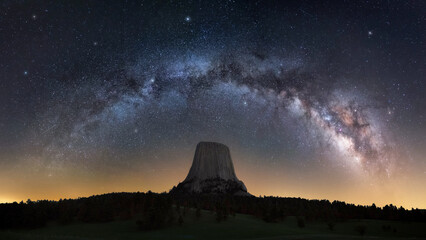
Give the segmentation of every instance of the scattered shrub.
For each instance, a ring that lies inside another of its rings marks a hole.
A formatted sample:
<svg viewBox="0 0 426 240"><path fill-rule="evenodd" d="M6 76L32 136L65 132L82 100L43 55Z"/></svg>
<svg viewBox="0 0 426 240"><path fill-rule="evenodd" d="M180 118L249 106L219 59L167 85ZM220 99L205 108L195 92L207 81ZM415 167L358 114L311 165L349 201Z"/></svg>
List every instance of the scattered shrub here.
<svg viewBox="0 0 426 240"><path fill-rule="evenodd" d="M298 227L303 228L305 227L305 220L303 218L299 217L297 220L297 223Z"/></svg>
<svg viewBox="0 0 426 240"><path fill-rule="evenodd" d="M389 225L383 225L382 228L383 231L387 232L391 231L391 226Z"/></svg>
<svg viewBox="0 0 426 240"><path fill-rule="evenodd" d="M201 208L199 207L198 206L195 212L195 216L197 220L201 217Z"/></svg>
<svg viewBox="0 0 426 240"><path fill-rule="evenodd" d="M178 222L180 226L182 226L184 222L182 215L179 215Z"/></svg>
<svg viewBox="0 0 426 240"><path fill-rule="evenodd" d="M332 231L334 230L335 224L334 222L328 222L327 227L328 225L329 230Z"/></svg>
<svg viewBox="0 0 426 240"><path fill-rule="evenodd" d="M355 231L358 232L361 236L365 235L366 231L366 226L362 225L358 225L355 227Z"/></svg>

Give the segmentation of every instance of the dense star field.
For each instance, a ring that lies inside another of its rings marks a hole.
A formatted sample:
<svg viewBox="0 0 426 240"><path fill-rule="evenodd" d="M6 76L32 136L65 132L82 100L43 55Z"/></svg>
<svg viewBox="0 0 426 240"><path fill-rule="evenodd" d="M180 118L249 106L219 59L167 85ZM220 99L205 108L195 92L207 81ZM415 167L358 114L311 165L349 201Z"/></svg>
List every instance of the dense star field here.
<svg viewBox="0 0 426 240"><path fill-rule="evenodd" d="M54 199L83 196L116 191L167 191L184 179L189 170L196 144L201 141L218 141L230 147L237 174L253 195L271 195L339 200L360 204L376 204L380 206L390 203L407 207L426 208L424 185L426 181L426 99L425 76L426 4L422 1L195 1L1 1L0 6L0 186L0 202L19 201L23 199Z"/></svg>

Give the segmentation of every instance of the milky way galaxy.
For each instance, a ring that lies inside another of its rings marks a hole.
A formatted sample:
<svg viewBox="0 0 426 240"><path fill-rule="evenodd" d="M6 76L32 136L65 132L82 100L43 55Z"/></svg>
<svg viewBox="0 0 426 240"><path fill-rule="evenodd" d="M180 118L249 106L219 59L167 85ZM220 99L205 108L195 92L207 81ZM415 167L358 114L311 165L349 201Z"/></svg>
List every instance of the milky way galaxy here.
<svg viewBox="0 0 426 240"><path fill-rule="evenodd" d="M37 6L6 1L1 5L6 18L2 18L2 82L0 130L0 155L4 185L0 190L0 201L24 198L46 198L73 197L113 191L167 191L187 174L195 145L201 141L216 141L229 145L235 161L237 174L254 194L258 194L335 199L364 204L394 202L408 206L421 204L421 192L416 190L426 178L424 155L426 141L424 81L425 62L424 43L424 4L395 1L391 4L361 2L347 3L294 1L285 3L254 1L165 2L147 1L126 3L122 2L59 3L47 1Z"/></svg>
<svg viewBox="0 0 426 240"><path fill-rule="evenodd" d="M153 66L143 62L139 62L112 76L110 81L103 80L101 85L79 87L80 92L57 106L53 116L41 115L40 125L44 124L37 136L46 136L51 142L46 144L44 152L59 161L64 159L63 153L67 152L84 155L75 158L94 158L83 149L102 148L111 145L115 148L130 146L142 148L155 138L184 138L181 134L188 134L187 138L204 139L206 132L213 134L218 131L227 131L231 134L250 135L251 141L256 142L256 134L260 131L267 135L275 135L277 131L290 132L290 138L298 139L298 145L302 145L311 151L316 150L342 153L340 164L358 167L367 172L385 172L390 175L393 161L388 150L392 144L392 139L386 138L386 130L370 112L387 111L378 107L371 107L371 103L368 99L358 100L366 97L352 92L342 93L329 82L304 69L304 61L255 52L243 53L239 52L211 57L203 57L188 53L180 59L157 63ZM157 135L153 137L153 128ZM185 130L177 132L176 128ZM304 130L308 131L302 136ZM268 126L268 130L262 129Z"/></svg>

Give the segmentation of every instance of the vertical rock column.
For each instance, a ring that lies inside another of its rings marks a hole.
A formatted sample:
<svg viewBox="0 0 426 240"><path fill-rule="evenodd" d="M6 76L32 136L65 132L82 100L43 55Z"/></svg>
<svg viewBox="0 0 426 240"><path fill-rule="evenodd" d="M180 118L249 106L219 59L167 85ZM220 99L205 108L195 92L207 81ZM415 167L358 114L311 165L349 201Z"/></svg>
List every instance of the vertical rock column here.
<svg viewBox="0 0 426 240"><path fill-rule="evenodd" d="M213 142L199 142L197 145L192 165L188 174L184 181L176 187L172 189L171 193L203 193L224 194L249 195L245 186L244 183L237 178L232 161L229 148L224 144Z"/></svg>

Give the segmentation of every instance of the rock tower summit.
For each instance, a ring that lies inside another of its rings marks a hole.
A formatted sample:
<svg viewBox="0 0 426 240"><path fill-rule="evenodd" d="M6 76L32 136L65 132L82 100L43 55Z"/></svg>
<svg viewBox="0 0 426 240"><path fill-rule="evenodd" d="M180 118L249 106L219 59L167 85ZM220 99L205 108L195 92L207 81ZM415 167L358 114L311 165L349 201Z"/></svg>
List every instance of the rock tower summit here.
<svg viewBox="0 0 426 240"><path fill-rule="evenodd" d="M199 142L197 145L192 165L188 174L184 181L170 191L172 194L197 193L229 194L238 195L250 195L247 190L243 182L237 178L232 161L229 148L224 144L213 142Z"/></svg>

